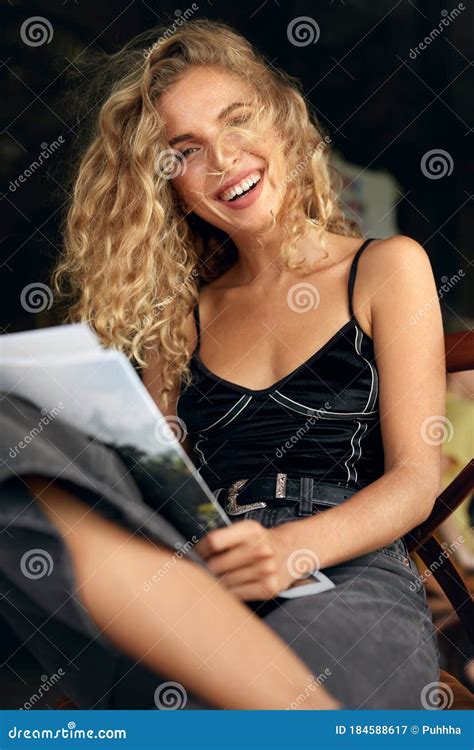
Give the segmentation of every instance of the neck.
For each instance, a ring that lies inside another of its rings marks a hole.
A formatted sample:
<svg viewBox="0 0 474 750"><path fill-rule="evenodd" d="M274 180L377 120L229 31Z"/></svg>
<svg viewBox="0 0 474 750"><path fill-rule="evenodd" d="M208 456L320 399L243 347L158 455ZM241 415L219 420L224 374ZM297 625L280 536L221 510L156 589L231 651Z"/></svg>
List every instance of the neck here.
<svg viewBox="0 0 474 750"><path fill-rule="evenodd" d="M232 237L238 249L238 259L233 268L233 279L237 285L247 285L264 276L281 276L287 270L282 261L280 254L282 239L282 233L280 227L275 227L272 233L266 234L260 246L257 241L258 236L248 234L244 236L236 234ZM316 262L326 257L326 252L321 248L320 235L314 227L310 226L305 235L296 242L296 260L306 260L310 262Z"/></svg>

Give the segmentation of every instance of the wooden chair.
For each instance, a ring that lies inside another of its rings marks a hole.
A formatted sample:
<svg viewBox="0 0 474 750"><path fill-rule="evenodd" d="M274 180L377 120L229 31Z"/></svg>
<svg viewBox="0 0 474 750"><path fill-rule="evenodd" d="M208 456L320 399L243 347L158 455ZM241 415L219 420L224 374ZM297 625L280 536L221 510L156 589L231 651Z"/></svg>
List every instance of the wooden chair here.
<svg viewBox="0 0 474 750"><path fill-rule="evenodd" d="M427 568L431 572L450 602L470 641L474 644L474 604L472 595L461 574L434 535L439 526L450 516L474 488L474 457L441 493L437 498L429 518L406 535L405 540L410 553L417 553ZM474 330L460 333L446 334L445 339L446 366L447 372L454 373L474 369ZM449 686L453 692L454 700L449 709L474 708L474 696L454 677L441 669L440 681Z"/></svg>

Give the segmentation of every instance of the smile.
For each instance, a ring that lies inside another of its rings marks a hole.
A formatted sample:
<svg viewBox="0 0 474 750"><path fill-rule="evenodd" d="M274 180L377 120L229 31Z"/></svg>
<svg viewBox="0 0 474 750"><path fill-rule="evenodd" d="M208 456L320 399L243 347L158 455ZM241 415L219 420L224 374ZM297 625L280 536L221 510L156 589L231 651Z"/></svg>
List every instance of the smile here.
<svg viewBox="0 0 474 750"><path fill-rule="evenodd" d="M217 199L219 202L224 203L231 208L244 208L253 203L258 197L261 192L264 179L264 169L256 170L247 176L238 183L230 188L219 193Z"/></svg>

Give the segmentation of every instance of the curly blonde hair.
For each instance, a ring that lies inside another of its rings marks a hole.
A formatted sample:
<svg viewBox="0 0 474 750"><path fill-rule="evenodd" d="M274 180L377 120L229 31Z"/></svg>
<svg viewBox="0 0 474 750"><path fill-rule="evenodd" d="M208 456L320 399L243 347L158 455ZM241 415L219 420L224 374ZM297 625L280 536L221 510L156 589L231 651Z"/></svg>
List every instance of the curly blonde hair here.
<svg viewBox="0 0 474 750"><path fill-rule="evenodd" d="M268 126L275 125L284 151L287 174L279 189L285 191L280 211L272 219L282 227L281 259L288 269L303 267L294 257L296 241L308 231L308 221L321 232L321 245L325 247L324 231L360 238L358 226L343 215L333 184L338 176L329 164L330 138L310 112L298 80L268 64L263 56L241 35L224 23L202 19L188 20L171 33L166 26L157 26L139 35L113 55L95 54L91 65L106 89L87 148L79 157L69 203L64 214L62 232L65 249L52 271L51 282L63 302L67 300L65 322L86 322L94 329L104 346L117 348L142 368L150 366L145 353L151 349L159 357L161 381L160 404L164 410L180 381L188 385L191 379L184 323L199 297L200 286L216 278L235 263L238 251L230 236L194 214L187 214L176 194L166 170L156 165L171 154L165 138L165 124L158 98L192 66L211 66L238 77L256 94L250 126L225 128L253 141Z"/></svg>

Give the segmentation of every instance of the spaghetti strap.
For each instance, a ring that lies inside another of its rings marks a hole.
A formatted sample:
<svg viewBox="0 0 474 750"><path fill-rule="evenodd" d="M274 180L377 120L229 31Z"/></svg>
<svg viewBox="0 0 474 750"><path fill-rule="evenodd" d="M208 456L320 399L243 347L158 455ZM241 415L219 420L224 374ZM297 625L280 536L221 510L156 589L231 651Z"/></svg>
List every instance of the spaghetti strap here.
<svg viewBox="0 0 474 750"><path fill-rule="evenodd" d="M200 344L200 325L199 310L199 306L200 305L196 304L193 309L194 314L194 318L197 331L197 347L195 348L198 348Z"/></svg>
<svg viewBox="0 0 474 750"><path fill-rule="evenodd" d="M350 315L353 316L353 312L352 299L356 275L359 258L363 251L374 238L367 238L357 252L352 262L349 275L348 292L349 303L349 307Z"/></svg>

